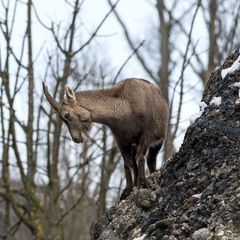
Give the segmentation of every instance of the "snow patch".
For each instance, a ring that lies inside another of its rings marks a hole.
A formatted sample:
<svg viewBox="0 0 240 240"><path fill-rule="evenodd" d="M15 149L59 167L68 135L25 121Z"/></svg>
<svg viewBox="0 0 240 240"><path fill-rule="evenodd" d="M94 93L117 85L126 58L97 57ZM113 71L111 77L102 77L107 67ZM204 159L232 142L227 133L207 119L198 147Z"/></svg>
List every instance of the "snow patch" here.
<svg viewBox="0 0 240 240"><path fill-rule="evenodd" d="M190 120L190 124L191 124L195 123L196 119L199 119L197 118L201 117L202 114L201 113L198 113L194 114L190 117L189 122Z"/></svg>
<svg viewBox="0 0 240 240"><path fill-rule="evenodd" d="M202 101L202 103L201 101L199 105L200 109L200 113L201 111L203 114L204 109L208 106L207 105L206 103Z"/></svg>
<svg viewBox="0 0 240 240"><path fill-rule="evenodd" d="M240 82L236 82L234 83L229 85L229 87L234 87L239 88L238 94L238 98L240 98Z"/></svg>
<svg viewBox="0 0 240 240"><path fill-rule="evenodd" d="M236 82L230 85L231 87L235 87L240 88L240 82Z"/></svg>
<svg viewBox="0 0 240 240"><path fill-rule="evenodd" d="M240 98L237 98L235 102L236 105L240 105Z"/></svg>
<svg viewBox="0 0 240 240"><path fill-rule="evenodd" d="M146 236L146 234L145 234L140 237L132 239L134 240L143 240Z"/></svg>
<svg viewBox="0 0 240 240"><path fill-rule="evenodd" d="M196 194L192 195L192 197L200 199L202 194L203 193L198 193L200 194Z"/></svg>
<svg viewBox="0 0 240 240"><path fill-rule="evenodd" d="M227 68L222 70L221 73L222 79L223 79L225 78L227 74L232 73L237 70L240 66L240 55L234 62L231 67Z"/></svg>
<svg viewBox="0 0 240 240"><path fill-rule="evenodd" d="M200 102L199 106L200 110L200 112L192 115L189 120L190 121L190 125L191 124L195 123L196 119L200 117L201 117L201 116L204 111L204 110L207 106L208 105L204 102Z"/></svg>
<svg viewBox="0 0 240 240"><path fill-rule="evenodd" d="M216 106L220 106L222 100L221 96L219 97L212 97L214 98L210 101L210 105L213 104Z"/></svg>

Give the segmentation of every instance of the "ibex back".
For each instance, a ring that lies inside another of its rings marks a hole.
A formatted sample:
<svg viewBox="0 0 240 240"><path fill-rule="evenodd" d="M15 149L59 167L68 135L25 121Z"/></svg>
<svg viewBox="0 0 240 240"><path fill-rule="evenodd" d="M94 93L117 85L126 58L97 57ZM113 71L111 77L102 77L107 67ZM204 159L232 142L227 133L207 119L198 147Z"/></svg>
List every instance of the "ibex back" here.
<svg viewBox="0 0 240 240"><path fill-rule="evenodd" d="M43 83L44 93L52 107L58 112L62 120L66 123L73 141L79 143L83 141L91 122L95 122L105 124L112 130L124 160L124 165L126 177L126 186L121 195L121 199L126 198L131 192L134 186L143 187L147 187L147 182L145 176L144 163L144 159L147 152L147 163L150 173L156 171L156 158L164 140L168 123L168 117L169 113L168 106L161 93L159 88L155 85L143 79L126 79L109 88L97 90L73 92L69 87L65 86L65 94L63 99L59 104L50 94ZM133 179L131 169L133 169Z"/></svg>

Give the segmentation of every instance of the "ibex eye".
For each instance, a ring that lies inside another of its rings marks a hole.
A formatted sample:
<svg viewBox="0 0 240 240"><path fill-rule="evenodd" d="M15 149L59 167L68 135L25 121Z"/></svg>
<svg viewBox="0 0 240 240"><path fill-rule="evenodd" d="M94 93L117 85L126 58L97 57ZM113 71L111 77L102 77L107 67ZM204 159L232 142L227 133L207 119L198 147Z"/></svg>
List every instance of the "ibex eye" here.
<svg viewBox="0 0 240 240"><path fill-rule="evenodd" d="M70 120L70 113L67 113L64 115L65 119Z"/></svg>

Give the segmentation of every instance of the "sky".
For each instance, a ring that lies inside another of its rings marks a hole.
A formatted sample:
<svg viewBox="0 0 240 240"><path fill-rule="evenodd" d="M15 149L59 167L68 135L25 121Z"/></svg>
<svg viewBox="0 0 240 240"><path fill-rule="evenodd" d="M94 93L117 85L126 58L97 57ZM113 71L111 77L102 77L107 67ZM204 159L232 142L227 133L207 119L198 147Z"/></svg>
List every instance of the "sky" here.
<svg viewBox="0 0 240 240"><path fill-rule="evenodd" d="M133 39L139 42L146 40L145 44L152 46L152 38L148 36L146 39L146 34L154 34L155 29L158 28L158 17L157 12L155 9L155 1L147 0L121 0L117 6L117 10L124 21ZM115 73L127 58L132 50L130 50L126 42L121 28L115 18L113 13L107 20L99 31L96 39L94 42L98 47L99 65L107 59L111 59L111 65L114 69ZM82 6L80 16L83 26L90 35L95 29L98 24L109 10L109 6L106 0L86 0ZM191 115L199 112L199 105L201 98L202 85L198 83L199 80L189 72L187 70L185 76L188 81L196 82L197 89L193 96L192 94L186 95L184 101L185 105L183 111L181 123L182 131L175 140L175 144L178 150L184 137L184 131L189 125L189 119ZM66 9L66 5L65 1L58 1L58 7L56 10L56 5L54 0L51 1L51 5L49 5L49 1L44 0L38 2L39 6L35 5L42 11L38 14L46 17L46 21L52 21L56 22L65 20L69 21L70 12L65 10ZM207 37L204 34L206 29L202 21L201 12L197 16L196 23L193 34L193 37L198 44L198 49L203 52L207 49L206 44ZM137 60L133 58L126 66L121 76L122 78L137 77L148 79L150 78L143 69ZM180 6L182 9L179 9L179 17L185 8L186 10L190 2L184 0ZM178 44L182 44L183 52L186 46L186 41L184 40ZM179 71L176 70L174 78L179 79ZM150 64L157 64L153 60L149 59ZM166 1L170 6L172 1ZM189 19L186 19L187 24L189 24ZM176 11L176 15L178 18L178 11Z"/></svg>
<svg viewBox="0 0 240 240"><path fill-rule="evenodd" d="M140 42L146 40L145 44L150 46L151 50L152 40L150 34L154 34L154 28L158 28L158 19L153 0L120 0L117 7L117 10L124 21L131 35L136 42ZM129 48L125 40L122 29L112 14L106 21L101 28L93 42L99 65L108 63L110 58L111 69L114 69L112 75L114 76L132 51ZM33 37L33 49L34 59L37 58L37 63L35 68L36 72L36 78L40 80L36 83L41 87L41 80L43 77L43 71L47 57L47 51L51 51L55 45L52 34L42 26L36 18L36 14L34 12L32 25ZM78 36L80 46L90 36L96 27L110 9L106 0L85 0L82 5L79 17L79 28L83 29L85 34ZM62 27L67 26L71 20L71 9L65 0L36 0L33 1L39 17L46 26L50 27L52 22L61 24ZM19 0L16 21L14 27L14 35L12 39L12 44L15 51L20 51L20 44L25 30L26 14L26 6ZM182 121L182 127L185 128L190 124L188 120L191 115L199 111L198 105L201 98L201 85L198 84L197 91L194 96L190 95L186 96L184 100L188 105L184 109L184 118ZM149 79L148 75L144 71L138 61L133 57L125 67L121 74L121 78L138 77ZM200 34L205 31L201 22L203 17L198 13L193 34L193 38L197 41L200 51L206 50L206 36ZM181 134L175 141L177 148L179 147L185 134ZM192 77L191 73L186 72L186 78L197 83L197 79ZM186 8L187 1L183 0L179 14ZM178 79L180 74L176 70L173 78ZM181 43L184 52L186 43L184 39ZM156 64L156 62L149 58L149 64ZM9 3L13 5L15 1L11 0ZM20 113L25 109L18 108ZM0 9L0 16L3 14L2 9ZM170 7L172 1L167 1ZM0 54L4 55L3 50ZM178 15L178 11L176 11L176 16Z"/></svg>
<svg viewBox="0 0 240 240"><path fill-rule="evenodd" d="M124 21L132 37L137 44L146 39L145 43L150 51L156 51L153 39L156 37L156 28L158 31L158 17L154 6L155 0L120 0L117 10ZM126 42L122 29L112 14L103 25L92 43L94 47L95 55L90 55L89 58L97 56L97 64L100 66L108 63L110 68L109 78L115 76L117 72L132 51ZM33 14L32 28L33 34L33 52L35 64L36 95L39 97L42 93L41 82L43 79L47 58L47 52L54 51L55 43L51 33L42 26L36 18L35 12ZM188 94L184 95L181 123L181 130L174 141L177 151L181 145L187 128L190 124L189 120L191 116L199 112L199 105L201 100L203 87L200 82L192 72L186 69L184 77L186 82L186 88L189 88ZM90 37L99 23L110 9L107 0L85 0L81 8L77 26L82 29L84 34L75 36L79 42L79 46ZM50 27L53 21L55 25L60 24L63 29L67 26L71 20L71 9L65 0L33 0L35 6L39 17L46 26ZM26 0L19 0L18 5L12 40L12 46L15 52L20 56L21 44L26 26ZM192 38L197 45L197 50L200 54L200 58L206 59L206 51L208 47L208 37L206 33L206 26L203 22L203 15L199 10L194 26ZM134 56L125 67L120 76L120 78L138 77L148 79L149 77ZM19 119L27 121L26 107L27 99L25 99L26 94L23 90L18 96L16 109ZM186 46L186 39L180 37L181 32L174 32L173 41L184 53ZM189 4L190 0L181 0L181 4L178 4L174 17L179 17ZM72 161L75 162L76 149L81 150L73 142L69 140L69 145ZM5 51L5 47L0 35L0 54L4 60ZM180 78L180 69L177 67L171 77L176 81ZM172 57L181 67L182 57L175 53ZM152 59L148 58L148 65L158 64L158 59ZM191 14L185 19L186 29L190 26ZM178 98L175 99L176 106L173 112L174 117L177 114ZM4 13L0 6L0 22L4 19ZM9 1L12 10L15 0L3 0L5 3ZM13 77L16 70L16 66L12 64L11 69ZM21 155L26 156L26 148L21 148ZM164 1L170 6L174 0ZM26 141L20 138L23 134L18 134L18 140ZM98 168L94 168L96 175L99 174ZM40 181L45 179L40 173ZM49 107L48 103L44 103L44 107ZM19 176L16 170L17 174L12 173L14 177ZM40 98L35 98L35 105ZM45 169L39 168L39 171L45 171ZM162 163L158 161L158 168ZM48 79L48 84L50 84L51 79ZM170 90L174 87L170 85ZM54 91L50 87L50 92ZM161 159L161 154L157 157ZM68 0L70 3L74 0ZM40 154L46 154L41 151ZM196 86L193 90L192 86Z"/></svg>
<svg viewBox="0 0 240 240"><path fill-rule="evenodd" d="M129 49L123 38L122 30L112 14L102 26L95 39L94 43L99 46L99 58L103 60L110 58L114 60L110 62L114 68L119 68L129 55ZM121 0L118 5L117 8L132 34L133 35L137 35L140 41L144 39L143 26L147 19L155 20L157 17L152 15L154 6L147 1L143 0ZM83 26L82 26L86 32L86 36L79 36L83 39L86 38L92 34L96 27L110 9L106 0L85 0L81 8L81 12L79 16ZM61 0L62 1L52 0L51 1L43 0L41 1L36 1L36 8L39 9L39 16L43 16L44 22L48 22L48 26L50 25L51 21L64 23L64 21L68 22L70 21L71 11L65 1ZM134 63L130 62L130 66L124 70L130 75L136 75L137 72L139 76L146 77L139 64L135 61ZM41 36L37 35L42 39L39 43L44 41L46 36L44 28L42 30ZM109 46L103 55L102 50L102 43L105 46ZM35 25L38 25L37 21ZM47 41L51 41L49 38Z"/></svg>
<svg viewBox="0 0 240 240"><path fill-rule="evenodd" d="M144 40L150 50L154 49L154 45L151 40L155 37L154 32L158 27L158 18L157 13L153 4L154 0L120 0L117 10L124 21L133 39L138 43ZM121 28L112 14L106 21L101 28L93 42L94 48L99 66L106 63L110 60L109 65L112 70L109 74L109 77L115 76L117 72L132 51L128 46ZM51 33L42 26L36 18L34 12L32 21L33 41L33 54L36 62L35 67L36 93L39 97L42 91L41 84L46 66L47 56L47 52L51 52L55 46L55 43ZM92 34L99 23L110 9L107 0L85 0L83 6L82 4L78 22L78 27L83 29L84 34L75 36L79 41L79 47ZM46 26L50 27L52 22L60 24L63 28L68 25L71 20L71 9L65 0L33 0L34 4L41 20ZM201 98L201 84L198 84L196 90L191 94L186 95L184 99L184 105L181 123L182 130L175 140L175 145L177 150L181 145L184 135L186 129L189 125L189 117L199 111L199 105ZM14 51L20 54L21 44L26 25L26 5L21 3L26 0L21 0L18 4L16 21L14 27L14 34L12 38L12 44ZM142 68L138 61L133 57L125 67L121 74L120 78L138 77L148 79L149 77ZM199 14L193 34L195 41L199 40L200 52L206 49L205 37L200 34L205 31L201 22L201 15ZM20 120L27 120L26 107L27 99L23 99L26 95L23 90L18 96L17 107L15 107ZM193 84L200 82L190 72L186 71L185 78ZM74 145L73 141L69 141L69 148L71 148L72 157L74 163L76 154L74 152L78 146ZM186 46L186 42L184 39L179 42L184 52ZM179 77L179 72L177 69L172 76L176 81ZM41 174L42 168L38 168L40 172L39 177L41 182L45 178ZM149 59L148 64L156 64L156 59ZM26 149L22 148L21 154L26 156ZM5 49L1 42L1 35L0 37L0 49ZM0 7L0 9L0 20L4 13ZM185 8L184 3L189 1L183 0L181 7ZM18 139L23 141L26 139L21 139L21 134L18 134ZM12 74L14 74L15 68L13 64L12 69ZM48 103L44 103L44 107L49 107ZM1 51L0 55L4 56L4 51ZM158 168L162 165L158 160ZM39 99L35 98L36 106ZM14 0L10 0L13 7ZM161 154L157 157L161 160ZM50 93L54 90L50 88ZM110 184L114 187L114 182ZM176 59L180 56L175 55ZM47 83L50 84L50 78ZM176 111L172 114L176 115ZM99 171L94 174L99 174Z"/></svg>
<svg viewBox="0 0 240 240"><path fill-rule="evenodd" d="M154 28L158 28L158 19L153 0L120 0L117 10L124 21L131 35L136 42L140 42L146 39L145 44L152 47L152 39L149 35L154 34ZM93 42L99 65L110 60L110 64L113 71L112 75L114 76L120 67L127 58L131 52L125 40L123 32L113 14L106 20ZM42 26L36 18L36 14L34 12L32 25L33 37L33 53L37 63L35 66L37 83L40 89L43 76L43 71L47 57L47 51L51 51L55 45L52 34ZM83 29L85 34L76 36L79 40L80 45L89 37L106 14L110 8L106 0L85 0L81 7L78 26ZM61 24L62 27L67 26L71 20L71 9L65 0L36 0L33 1L39 17L46 26L50 27L52 22ZM26 16L26 7L23 0L18 3L16 22L14 26L14 34L12 38L12 45L16 52L20 51L21 41L25 30ZM199 104L201 97L201 85L198 85L197 91L192 95L187 95L184 100L185 103L183 117L181 125L184 130L190 124L188 118L193 114L199 111ZM148 75L144 71L137 60L133 57L128 63L121 74L121 78L138 77L149 79ZM195 41L199 41L200 51L206 50L205 36L200 34L205 31L201 22L203 17L198 13L194 30L193 37ZM26 118L24 104L17 108L22 119ZM175 140L176 147L179 148L184 136L184 131ZM186 72L186 79L197 83L197 79L194 79L191 73ZM182 44L183 52L187 41L184 40L178 44ZM174 77L177 81L180 72L176 71ZM185 6L188 1L184 0L181 8L186 8ZM152 59L148 59L150 64L157 64ZM3 11L0 7L0 16L3 16ZM9 0L12 7L15 1ZM167 1L169 5L174 1ZM2 57L5 51L1 51ZM0 49L4 49L3 45Z"/></svg>

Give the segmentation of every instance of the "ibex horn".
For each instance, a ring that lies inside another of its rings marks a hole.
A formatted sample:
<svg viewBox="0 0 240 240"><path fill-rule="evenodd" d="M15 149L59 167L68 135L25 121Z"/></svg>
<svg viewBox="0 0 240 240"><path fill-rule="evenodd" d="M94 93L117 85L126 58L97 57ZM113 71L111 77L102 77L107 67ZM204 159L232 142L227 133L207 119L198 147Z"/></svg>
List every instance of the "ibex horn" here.
<svg viewBox="0 0 240 240"><path fill-rule="evenodd" d="M59 110L59 103L49 94L48 89L45 85L44 82L42 82L43 90L46 97L49 102L53 108L57 111Z"/></svg>

